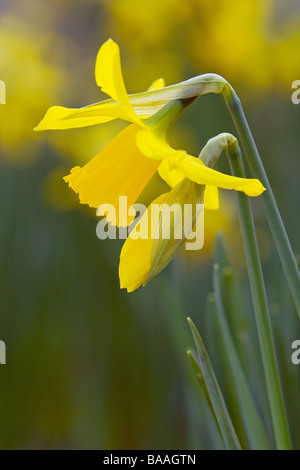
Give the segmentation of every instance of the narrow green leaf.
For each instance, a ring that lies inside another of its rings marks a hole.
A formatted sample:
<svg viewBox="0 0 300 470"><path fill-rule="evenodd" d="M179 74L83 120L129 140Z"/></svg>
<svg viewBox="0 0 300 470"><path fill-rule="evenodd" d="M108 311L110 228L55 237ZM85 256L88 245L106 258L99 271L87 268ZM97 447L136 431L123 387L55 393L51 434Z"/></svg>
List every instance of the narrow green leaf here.
<svg viewBox="0 0 300 470"><path fill-rule="evenodd" d="M216 242L216 257L219 268L222 274L221 279L221 284L222 300L228 324L231 331L234 332L233 339L236 351L239 357L244 370L250 369L258 381L257 372L257 362L260 362L261 358L259 354L259 346L254 322L252 317L253 313L251 305L244 296L241 287L240 283L231 266L225 241L223 236L218 236ZM256 387L261 398L263 391Z"/></svg>
<svg viewBox="0 0 300 470"><path fill-rule="evenodd" d="M203 390L209 407L217 423L218 425L218 423L209 395L203 375L200 367L193 351L191 350L187 350L187 355L189 359L196 376L199 384Z"/></svg>
<svg viewBox="0 0 300 470"><path fill-rule="evenodd" d="M187 350L187 355L189 359L195 373L197 377L198 381L200 385L201 386L205 385L204 378L203 380L203 375L196 358L192 350Z"/></svg>
<svg viewBox="0 0 300 470"><path fill-rule="evenodd" d="M224 346L223 350L225 351L226 357L231 374L231 378L234 384L233 390L234 390L245 429L250 448L259 450L266 449L270 449L270 445L260 417L258 413L249 388L231 333L227 321L222 300L221 285L221 276L218 264L214 265L213 282L215 294L216 309L219 326L222 332L221 336Z"/></svg>
<svg viewBox="0 0 300 470"><path fill-rule="evenodd" d="M226 448L232 450L236 450L241 449L241 447L232 423L223 397L214 372L207 352L201 337L191 319L189 317L187 320L191 329L196 346L199 358L199 364L202 374L217 421L225 444Z"/></svg>

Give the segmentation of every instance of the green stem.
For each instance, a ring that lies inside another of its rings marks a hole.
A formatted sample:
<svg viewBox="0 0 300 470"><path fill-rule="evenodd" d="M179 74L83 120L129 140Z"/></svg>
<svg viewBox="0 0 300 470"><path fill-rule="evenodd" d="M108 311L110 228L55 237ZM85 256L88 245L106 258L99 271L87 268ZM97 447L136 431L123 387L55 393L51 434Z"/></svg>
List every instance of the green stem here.
<svg viewBox="0 0 300 470"><path fill-rule="evenodd" d="M296 260L292 249L283 223L267 176L261 159L251 132L240 101L237 95L231 87L227 87L223 94L228 108L232 117L251 170L254 177L259 179L266 189L262 197L265 206L265 210L267 218L275 243L294 301L300 319L300 275Z"/></svg>
<svg viewBox="0 0 300 470"><path fill-rule="evenodd" d="M261 265L252 213L249 198L244 194L237 191L239 214L244 243L246 257L249 275L250 286L252 294L257 327L262 358L272 419L277 447L279 449L290 449L291 447L280 380L270 319ZM245 174L240 151L237 143L227 148L227 152L233 176L245 177Z"/></svg>

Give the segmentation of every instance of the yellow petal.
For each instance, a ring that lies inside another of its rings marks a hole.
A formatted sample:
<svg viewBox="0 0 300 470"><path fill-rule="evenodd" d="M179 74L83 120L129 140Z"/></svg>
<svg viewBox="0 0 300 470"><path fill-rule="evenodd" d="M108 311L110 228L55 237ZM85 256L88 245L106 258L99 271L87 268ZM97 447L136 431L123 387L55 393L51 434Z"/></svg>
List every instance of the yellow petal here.
<svg viewBox="0 0 300 470"><path fill-rule="evenodd" d="M119 272L120 284L120 288L126 288L128 292L134 291L144 283L150 274L153 261L153 251L154 243L157 242L151 233L151 209L153 204L162 204L167 201L168 193L165 193L156 198L148 207L132 231L132 235L134 235L142 230L141 227L146 226L146 234L144 234L144 238L133 238L129 235L122 248L120 256ZM156 226L154 228L154 232L158 231L160 227Z"/></svg>
<svg viewBox="0 0 300 470"><path fill-rule="evenodd" d="M146 227L144 235L147 235L143 238L137 238L128 237L123 246L120 257L119 274L121 288L125 288L130 292L145 284L159 273L171 260L178 249L184 242L192 229L201 209L202 205L204 187L196 184L185 178L182 182L170 191L161 195L152 202L142 216L138 223L133 230L133 234L137 231L139 234L142 226ZM183 219L185 213L183 205L188 203L193 209L188 220ZM163 234L167 235L164 239Z"/></svg>
<svg viewBox="0 0 300 470"><path fill-rule="evenodd" d="M150 91L160 89L164 87L165 87L165 82L163 78L158 78L151 84L147 91Z"/></svg>
<svg viewBox="0 0 300 470"><path fill-rule="evenodd" d="M249 196L259 196L265 189L258 179L254 179L240 178L221 173L206 166L201 160L187 154L181 150L175 150L170 147L164 139L157 136L150 130L144 129L137 133L137 145L142 153L149 158L154 159L169 159L169 170L176 168L185 176L192 181L201 185L209 185L227 189L234 189L243 192Z"/></svg>
<svg viewBox="0 0 300 470"><path fill-rule="evenodd" d="M80 108L68 108L60 106L54 106L49 109L42 120L34 129L36 131L65 129L85 127L104 123L116 119L128 121L128 114L120 104L111 100L105 100L105 101ZM164 87L164 80L161 78L153 82L149 88L149 90L153 90ZM148 115L143 117L149 117Z"/></svg>
<svg viewBox="0 0 300 470"><path fill-rule="evenodd" d="M184 155L180 153L177 158L176 165L185 176L191 180L199 184L211 185L226 189L233 189L244 192L247 196L259 196L265 189L264 187L258 179L249 179L236 177L221 173L217 171L207 167L198 159L189 155Z"/></svg>
<svg viewBox="0 0 300 470"><path fill-rule="evenodd" d="M132 292L142 285L149 274L151 267L152 252L154 239L149 238L147 239L133 239L129 236L126 240L122 248L120 256L119 272L120 286L122 288L126 288L128 292ZM148 217L145 212L142 217Z"/></svg>
<svg viewBox="0 0 300 470"><path fill-rule="evenodd" d="M170 159L166 158L164 159L163 159L158 169L158 172L160 176L171 188L175 187L178 183L184 179L185 177L182 172L175 167L170 166Z"/></svg>
<svg viewBox="0 0 300 470"><path fill-rule="evenodd" d="M34 129L36 131L77 128L101 124L116 119L129 120L127 112L117 103L111 103L104 102L80 108L67 108L59 106L54 106L49 109L42 120Z"/></svg>
<svg viewBox="0 0 300 470"><path fill-rule="evenodd" d="M140 152L136 144L136 136L140 128L135 124L129 126L122 131L90 161L83 168L77 167L73 168L70 174L64 178L69 185L79 196L80 202L96 208L101 204L113 204L116 210L117 220L111 220L112 223L119 225L119 196L127 196L129 206L135 203L138 197L153 175L161 162L149 159Z"/></svg>
<svg viewBox="0 0 300 470"><path fill-rule="evenodd" d="M204 208L210 210L215 210L219 209L219 192L217 187L215 186L210 185L206 185L205 189L204 198Z"/></svg>
<svg viewBox="0 0 300 470"><path fill-rule="evenodd" d="M127 112L120 104L113 100L104 100L104 101L80 108L68 108L60 106L54 106L49 109L42 120L34 129L36 131L65 129L85 127L104 123L115 119L119 119L127 121L130 120ZM164 80L161 77L152 83L149 88L148 91L159 89L165 86ZM151 113L142 116L145 118L151 116ZM141 112L141 108L137 107L137 113Z"/></svg>
<svg viewBox="0 0 300 470"><path fill-rule="evenodd" d="M129 100L123 79L121 66L119 46L111 39L108 39L100 48L96 58L95 75L96 82L99 87L101 87L102 91L107 94L120 104L126 114L129 121L141 124L140 120L135 113Z"/></svg>

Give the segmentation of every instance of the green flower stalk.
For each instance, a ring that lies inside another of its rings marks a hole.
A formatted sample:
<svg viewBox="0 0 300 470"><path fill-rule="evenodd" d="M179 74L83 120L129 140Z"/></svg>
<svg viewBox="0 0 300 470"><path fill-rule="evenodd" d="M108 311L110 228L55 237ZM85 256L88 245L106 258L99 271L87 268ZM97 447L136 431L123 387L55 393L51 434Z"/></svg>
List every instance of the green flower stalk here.
<svg viewBox="0 0 300 470"><path fill-rule="evenodd" d="M273 424L276 441L278 449L290 449L291 446L280 380L269 312L260 258L257 243L254 224L249 199L239 194L238 199L239 214L243 237L251 289L261 352ZM228 148L227 152L231 168L233 174L240 177L244 175L244 170L240 150L238 146Z"/></svg>

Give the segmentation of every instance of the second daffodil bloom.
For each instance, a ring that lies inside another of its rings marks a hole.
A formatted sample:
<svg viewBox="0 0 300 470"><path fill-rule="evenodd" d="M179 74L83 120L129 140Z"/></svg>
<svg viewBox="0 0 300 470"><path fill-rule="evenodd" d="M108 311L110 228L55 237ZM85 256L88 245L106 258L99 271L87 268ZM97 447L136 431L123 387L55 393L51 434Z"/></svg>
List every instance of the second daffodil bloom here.
<svg viewBox="0 0 300 470"><path fill-rule="evenodd" d="M257 179L237 178L215 171L199 159L189 155L185 151L172 149L167 143L167 133L187 105L194 101L201 94L210 91L220 92L225 81L218 76L209 82L211 75L203 76L200 94L192 81L183 82L181 86L164 87L163 79L156 80L147 92L135 95L128 95L123 80L121 68L119 46L110 39L101 46L96 59L95 76L97 85L112 98L83 108L72 109L56 106L50 108L35 130L64 129L87 126L104 123L117 118L132 123L124 129L105 147L83 167L75 167L64 179L79 196L80 202L95 208L104 203L113 205L116 210L115 218L109 218L111 223L119 226L129 224L132 219L124 222L118 212L119 196L127 196L128 207L133 205L157 169L164 180L172 186L180 187L184 178L203 187L201 199L205 190L204 205L215 207L217 203L217 188L232 189L242 191L249 196L259 196L265 189ZM137 280L132 281L131 276L126 277L120 267L121 286L131 291L143 283L149 275L149 265L145 265L137 250L137 257L131 249L125 263L129 272L135 270L137 265L143 266ZM124 244L124 254L129 243L129 238ZM185 83L189 90L184 90ZM184 189L181 194L187 193ZM207 91L202 89L207 86Z"/></svg>

